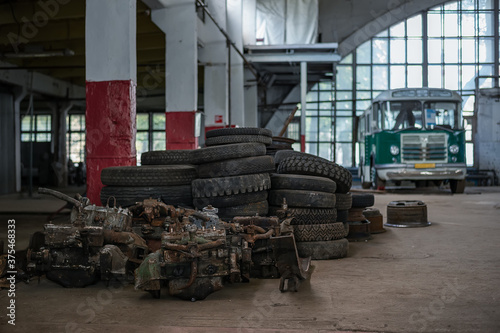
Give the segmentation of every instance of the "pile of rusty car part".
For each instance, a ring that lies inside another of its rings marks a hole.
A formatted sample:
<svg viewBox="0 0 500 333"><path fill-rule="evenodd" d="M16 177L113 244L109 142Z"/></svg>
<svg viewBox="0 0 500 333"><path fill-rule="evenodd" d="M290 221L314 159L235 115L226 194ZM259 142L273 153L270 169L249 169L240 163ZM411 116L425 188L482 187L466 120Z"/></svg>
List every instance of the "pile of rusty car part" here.
<svg viewBox="0 0 500 333"><path fill-rule="evenodd" d="M132 231L132 217L128 209L107 206L102 207L91 204L87 198L78 195L78 199L74 199L59 192L39 187L39 193L52 195L73 204L69 224L45 224L43 232L36 232L31 238L27 253L27 262L26 269L27 273L33 276L45 274L47 278L66 287L83 287L93 283L99 279L108 281L113 277L120 276L124 277L138 266L149 252L148 248L144 240Z"/></svg>
<svg viewBox="0 0 500 333"><path fill-rule="evenodd" d="M431 222L428 221L427 212L427 205L423 202L419 200L401 200L390 202L387 206L387 223L384 225L391 227L406 228L423 227L430 226Z"/></svg>
<svg viewBox="0 0 500 333"><path fill-rule="evenodd" d="M311 258L299 258L290 224L292 218L280 220L276 217L235 217L232 222L225 222L219 219L216 208L209 206L200 211L167 205L155 199L147 199L129 208L91 206L87 198L79 196L75 199L56 191L40 188L38 193L51 194L74 205L70 218L70 224L57 225L49 223L44 226L44 231L35 233L31 239L27 255L27 272L32 276L46 275L48 279L67 287L84 287L100 279L109 282L111 278L135 278L136 289L146 290L159 297L162 286L167 282L170 295L191 300L203 299L213 292L221 289L224 283L248 282L251 277L262 277L261 270L272 271L267 277L281 278L279 287L281 291L291 290L296 292L301 280L308 278ZM160 240L156 239L153 234L159 234Z"/></svg>

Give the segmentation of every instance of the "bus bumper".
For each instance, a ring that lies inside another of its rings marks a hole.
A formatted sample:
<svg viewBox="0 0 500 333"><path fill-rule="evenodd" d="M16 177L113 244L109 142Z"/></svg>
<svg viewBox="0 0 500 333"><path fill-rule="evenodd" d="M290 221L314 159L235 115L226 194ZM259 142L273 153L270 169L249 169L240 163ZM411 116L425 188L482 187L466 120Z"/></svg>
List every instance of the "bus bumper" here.
<svg viewBox="0 0 500 333"><path fill-rule="evenodd" d="M456 165L458 164L436 164L434 168L415 168L413 164L411 165L385 165L375 166L378 176L383 180L441 180L452 179L461 180L466 178L466 165L464 164Z"/></svg>

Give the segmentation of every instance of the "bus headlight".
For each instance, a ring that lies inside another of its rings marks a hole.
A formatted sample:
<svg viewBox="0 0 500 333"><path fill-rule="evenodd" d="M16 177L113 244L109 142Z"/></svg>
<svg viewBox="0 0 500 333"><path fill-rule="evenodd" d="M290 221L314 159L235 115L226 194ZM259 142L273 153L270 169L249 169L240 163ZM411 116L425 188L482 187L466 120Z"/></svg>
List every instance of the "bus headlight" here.
<svg viewBox="0 0 500 333"><path fill-rule="evenodd" d="M450 153L455 154L457 154L459 152L459 148L458 145L454 144L450 146L449 149Z"/></svg>
<svg viewBox="0 0 500 333"><path fill-rule="evenodd" d="M390 153L395 156L399 154L399 147L395 145L391 145L390 148Z"/></svg>

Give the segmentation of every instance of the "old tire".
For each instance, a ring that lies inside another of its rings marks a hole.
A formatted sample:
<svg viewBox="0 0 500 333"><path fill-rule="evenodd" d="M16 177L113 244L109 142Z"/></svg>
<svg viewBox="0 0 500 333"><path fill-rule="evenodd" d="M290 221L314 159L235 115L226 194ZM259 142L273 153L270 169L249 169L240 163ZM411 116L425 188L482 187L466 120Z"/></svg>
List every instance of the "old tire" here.
<svg viewBox="0 0 500 333"><path fill-rule="evenodd" d="M347 210L351 208L352 206L352 197L351 193L346 193L344 194L340 193L336 193L336 206L337 210Z"/></svg>
<svg viewBox="0 0 500 333"><path fill-rule="evenodd" d="M260 156L266 154L266 146L261 143L241 143L239 144L233 144L218 146L209 147L193 150L192 159L192 164L201 164L224 160L232 159L255 156Z"/></svg>
<svg viewBox="0 0 500 333"><path fill-rule="evenodd" d="M344 224L340 222L340 223L319 224L305 225L293 225L295 241L300 242L327 241L341 239L347 236L346 231Z"/></svg>
<svg viewBox="0 0 500 333"><path fill-rule="evenodd" d="M165 150L161 151L153 151L145 152L141 154L141 165L167 165L188 164L192 164L192 150Z"/></svg>
<svg viewBox="0 0 500 333"><path fill-rule="evenodd" d="M340 222L347 223L349 214L349 210L341 210L337 209L337 221Z"/></svg>
<svg viewBox="0 0 500 333"><path fill-rule="evenodd" d="M237 216L267 216L268 212L269 205L267 200L258 202L245 204L245 205L232 206L228 207L223 207L219 208L218 214L220 218L228 220L233 218Z"/></svg>
<svg viewBox="0 0 500 333"><path fill-rule="evenodd" d="M352 194L352 208L357 208L370 207L374 205L374 195L372 194Z"/></svg>
<svg viewBox="0 0 500 333"><path fill-rule="evenodd" d="M292 208L288 207L287 212L290 216L294 218L291 223L293 225L301 225L322 224L335 223L337 220L337 210L334 208L327 209L315 208ZM282 208L278 206L270 206L268 216L277 216L279 210Z"/></svg>
<svg viewBox="0 0 500 333"><path fill-rule="evenodd" d="M242 143L248 143L250 142L261 143L269 146L272 142L272 138L268 136L258 135L228 135L226 136L221 136L211 137L206 139L205 143L207 147L213 146Z"/></svg>
<svg viewBox="0 0 500 333"><path fill-rule="evenodd" d="M206 138L209 138L221 136L246 135L259 135L263 136L272 137L272 131L268 129L263 128L245 127L240 127L238 128L228 128L216 129L206 132Z"/></svg>
<svg viewBox="0 0 500 333"><path fill-rule="evenodd" d="M254 203L263 201L267 199L268 193L267 191L258 191L260 192L243 193L224 196L193 198L193 204L197 209L201 209L206 206L211 205L216 208L236 206L245 205L250 203Z"/></svg>
<svg viewBox="0 0 500 333"><path fill-rule="evenodd" d="M273 190L278 189L285 189L318 191L322 192L335 193L337 187L335 182L329 178L313 176L302 175L284 174L272 174L271 177L271 187Z"/></svg>
<svg viewBox="0 0 500 333"><path fill-rule="evenodd" d="M337 192L342 193L347 193L351 187L352 183L352 175L346 168L322 158L314 156L310 156L294 155L287 158L280 162L278 169L278 173L283 174L299 174L323 177L329 178L336 182L337 186Z"/></svg>
<svg viewBox="0 0 500 333"><path fill-rule="evenodd" d="M338 240L313 242L297 242L296 244L299 256L302 257L310 257L314 260L323 260L336 259L343 258L347 256L349 247L349 243L347 239L343 238Z"/></svg>
<svg viewBox="0 0 500 333"><path fill-rule="evenodd" d="M250 157L220 161L198 165L198 174L200 178L224 177L231 176L264 173L274 172L275 168L274 162L272 156L253 156L255 157Z"/></svg>
<svg viewBox="0 0 500 333"><path fill-rule="evenodd" d="M130 187L106 186L101 189L100 197L102 203L106 203L107 199L111 196L115 197L118 205L124 207L131 206L148 198L159 199L166 204L170 205L188 207L192 207L192 200L191 185L180 185L178 186L161 186L139 187Z"/></svg>
<svg viewBox="0 0 500 333"><path fill-rule="evenodd" d="M197 171L195 166L189 165L163 165L159 166L131 166L109 167L102 170L101 176L101 180L104 185L125 186L160 186L183 185L191 184L191 181L197 178Z"/></svg>
<svg viewBox="0 0 500 333"><path fill-rule="evenodd" d="M278 206L282 204L285 197L287 203L289 207L318 208L335 208L335 194L331 193L315 191L289 190L271 190L269 194L269 202L271 205Z"/></svg>
<svg viewBox="0 0 500 333"><path fill-rule="evenodd" d="M256 174L236 176L211 178L205 179L197 179L192 182L192 192L194 198L206 197L229 196L227 195L253 192L257 192L267 190L270 188L270 181L269 174Z"/></svg>

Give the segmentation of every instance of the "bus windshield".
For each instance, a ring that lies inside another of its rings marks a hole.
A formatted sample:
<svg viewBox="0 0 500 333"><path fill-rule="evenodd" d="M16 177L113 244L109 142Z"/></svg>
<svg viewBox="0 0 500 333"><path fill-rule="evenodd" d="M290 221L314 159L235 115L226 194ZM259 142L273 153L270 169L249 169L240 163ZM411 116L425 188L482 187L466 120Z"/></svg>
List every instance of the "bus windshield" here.
<svg viewBox="0 0 500 333"><path fill-rule="evenodd" d="M432 110L435 114L435 124L438 129L440 127L450 129L458 129L461 125L459 120L458 107L457 103L451 102L424 102L424 110Z"/></svg>
<svg viewBox="0 0 500 333"><path fill-rule="evenodd" d="M381 118L378 125L385 130L398 130L410 128L415 128L419 129L422 128L422 104L418 101L389 101L381 103Z"/></svg>

